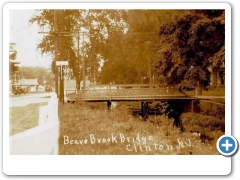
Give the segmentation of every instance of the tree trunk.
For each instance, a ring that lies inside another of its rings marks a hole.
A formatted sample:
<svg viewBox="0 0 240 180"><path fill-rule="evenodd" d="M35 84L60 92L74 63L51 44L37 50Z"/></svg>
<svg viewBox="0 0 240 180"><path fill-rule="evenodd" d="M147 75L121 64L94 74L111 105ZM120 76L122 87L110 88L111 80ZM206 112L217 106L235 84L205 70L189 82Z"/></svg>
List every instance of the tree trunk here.
<svg viewBox="0 0 240 180"><path fill-rule="evenodd" d="M200 80L198 80L198 85L197 83L198 91L198 95L202 95L202 81Z"/></svg>
<svg viewBox="0 0 240 180"><path fill-rule="evenodd" d="M80 82L79 73L75 73L77 74L75 80L76 78L76 87L77 91L80 91Z"/></svg>

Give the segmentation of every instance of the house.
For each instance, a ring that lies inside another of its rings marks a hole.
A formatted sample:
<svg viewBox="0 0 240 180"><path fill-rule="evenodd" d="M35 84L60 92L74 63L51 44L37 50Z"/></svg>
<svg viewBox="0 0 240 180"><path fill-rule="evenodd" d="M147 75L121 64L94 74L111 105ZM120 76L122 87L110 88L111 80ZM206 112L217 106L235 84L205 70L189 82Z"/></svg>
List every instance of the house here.
<svg viewBox="0 0 240 180"><path fill-rule="evenodd" d="M39 84L38 83L38 79L21 79L19 83L21 86L25 86L26 87L26 91L29 92L36 92L38 89Z"/></svg>

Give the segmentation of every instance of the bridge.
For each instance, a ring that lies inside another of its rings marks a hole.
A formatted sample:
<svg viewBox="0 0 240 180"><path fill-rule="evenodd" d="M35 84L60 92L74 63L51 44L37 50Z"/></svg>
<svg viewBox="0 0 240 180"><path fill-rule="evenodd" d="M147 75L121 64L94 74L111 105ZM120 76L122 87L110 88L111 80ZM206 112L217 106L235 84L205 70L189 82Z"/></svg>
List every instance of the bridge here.
<svg viewBox="0 0 240 180"><path fill-rule="evenodd" d="M113 101L146 101L167 100L173 100L171 99L179 100L196 99L195 91L182 91L178 89L175 88L163 87L157 85L135 84L123 84L125 85L118 84L115 84L111 85L93 85L88 87L84 90L77 92L74 90L66 90L66 98L68 102L73 102L77 100L80 100L90 102Z"/></svg>

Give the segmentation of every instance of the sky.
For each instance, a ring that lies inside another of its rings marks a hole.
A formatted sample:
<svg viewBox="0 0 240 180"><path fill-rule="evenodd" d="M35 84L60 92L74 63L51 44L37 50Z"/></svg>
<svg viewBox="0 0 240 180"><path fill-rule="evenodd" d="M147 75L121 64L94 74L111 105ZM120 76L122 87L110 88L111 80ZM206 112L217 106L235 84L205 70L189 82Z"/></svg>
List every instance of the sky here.
<svg viewBox="0 0 240 180"><path fill-rule="evenodd" d="M43 35L37 33L40 31L38 25L36 24L29 24L29 19L34 15L34 11L33 9L29 9L19 10L15 9L17 10L10 10L9 13L9 31L9 42L13 42L16 43L17 57L17 61L21 62L19 66L40 66L48 68L50 67L52 59L50 55L48 54L43 54L43 55L37 50L37 46L41 41L43 37Z"/></svg>

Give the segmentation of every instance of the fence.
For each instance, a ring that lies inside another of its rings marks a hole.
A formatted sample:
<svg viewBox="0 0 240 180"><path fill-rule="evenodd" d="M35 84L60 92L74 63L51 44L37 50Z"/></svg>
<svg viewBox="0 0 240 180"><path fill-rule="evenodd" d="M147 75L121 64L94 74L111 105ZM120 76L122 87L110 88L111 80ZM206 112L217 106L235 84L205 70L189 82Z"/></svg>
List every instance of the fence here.
<svg viewBox="0 0 240 180"><path fill-rule="evenodd" d="M134 84L128 84L122 85L117 84L113 85L101 85L91 86L85 89L78 92L73 90L66 90L65 93L66 94L65 99L67 99L67 101L75 101L76 99L80 99L86 101L102 101L113 100L117 101L124 100L150 100L173 99L194 99L195 97L195 91L181 91L180 92L178 88L161 87L156 85Z"/></svg>
<svg viewBox="0 0 240 180"><path fill-rule="evenodd" d="M38 126L27 130L23 132L14 135L9 138L9 142L10 154L15 155L57 155L58 153L58 146L59 130L58 107L58 101L57 97L55 93L51 93L51 97L48 102L48 105L40 107L39 112Z"/></svg>

